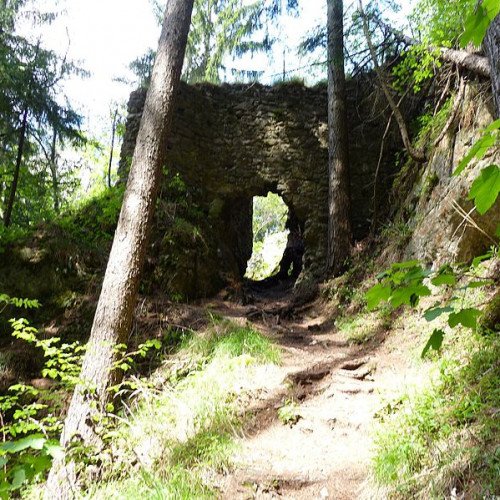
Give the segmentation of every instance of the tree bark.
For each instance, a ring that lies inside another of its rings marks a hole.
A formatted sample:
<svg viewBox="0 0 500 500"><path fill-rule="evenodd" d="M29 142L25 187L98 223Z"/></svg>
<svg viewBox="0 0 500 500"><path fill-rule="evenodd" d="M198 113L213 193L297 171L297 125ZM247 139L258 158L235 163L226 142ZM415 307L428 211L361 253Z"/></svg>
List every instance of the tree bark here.
<svg viewBox="0 0 500 500"><path fill-rule="evenodd" d="M328 232L328 260L327 265L328 271L338 275L342 271L350 254L352 237L350 214L349 160L348 149L347 113L345 83L343 28L343 0L328 0L327 4L328 8L327 28L328 32L328 115L329 141L329 209Z"/></svg>
<svg viewBox="0 0 500 500"><path fill-rule="evenodd" d="M51 171L52 183L53 196L54 210L58 216L60 212L59 187L57 172L56 154L57 136L57 132L54 126L51 148L51 152L50 156L49 167Z"/></svg>
<svg viewBox="0 0 500 500"><path fill-rule="evenodd" d="M9 197L8 199L4 216L4 222L5 228L9 226L11 222L12 213L19 179L21 163L24 150L24 146L26 137L28 117L28 109L26 108L23 113L21 126L19 134L18 148L13 180L11 186Z"/></svg>
<svg viewBox="0 0 500 500"><path fill-rule="evenodd" d="M485 51L490 64L490 75L492 86L493 98L496 111L496 118L500 118L500 15L497 15L490 25L487 32L484 42Z"/></svg>
<svg viewBox="0 0 500 500"><path fill-rule="evenodd" d="M166 152L166 140L170 131L175 99L178 89L194 0L169 0L166 8L161 36L146 100L122 207L84 360L79 384L76 388L68 411L60 443L66 448L75 440L91 446L99 444L100 440L94 427L94 418L101 415L110 397L109 387L115 384L122 375L114 366L117 354L114 345L126 342L131 326L133 314L156 198L161 171ZM74 492L78 487L75 461L62 459L55 460L46 485L45 498L62 500L74 497Z"/></svg>
<svg viewBox="0 0 500 500"><path fill-rule="evenodd" d="M111 141L110 154L108 168L107 178L108 188L111 188L111 174L113 158L115 140L116 130L116 126L118 111L118 109L116 109L113 116L112 127L112 134Z"/></svg>
<svg viewBox="0 0 500 500"><path fill-rule="evenodd" d="M491 69L489 61L484 57L476 54L472 54L464 50L460 50L444 48L439 48L440 56L442 59L448 62L453 63L462 68L466 69L482 76L489 77ZM431 51L434 48L430 47Z"/></svg>

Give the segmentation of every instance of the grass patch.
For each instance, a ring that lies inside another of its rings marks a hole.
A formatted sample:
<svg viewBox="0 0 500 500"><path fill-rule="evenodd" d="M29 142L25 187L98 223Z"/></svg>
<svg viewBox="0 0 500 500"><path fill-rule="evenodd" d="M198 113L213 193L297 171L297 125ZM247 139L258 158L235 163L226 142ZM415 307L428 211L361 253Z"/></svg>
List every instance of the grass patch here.
<svg viewBox="0 0 500 500"><path fill-rule="evenodd" d="M215 498L214 492L204 484L198 477L182 467L172 467L167 474L155 476L142 470L136 477L118 482L111 482L91 493L87 498L91 498L94 500L135 500L139 499L158 500L172 499L181 500L190 500L195 498L202 500Z"/></svg>
<svg viewBox="0 0 500 500"><path fill-rule="evenodd" d="M230 465L230 458L234 448L234 443L231 435L227 433L221 433L214 430L209 430L201 432L194 436L185 443L180 443L172 449L171 456L172 463L178 464L184 468L209 467L214 470L221 472L228 470Z"/></svg>
<svg viewBox="0 0 500 500"><path fill-rule="evenodd" d="M353 317L344 317L339 320L336 327L346 340L354 344L362 344L374 338L382 329L386 329L390 327L390 314L389 316L384 308L380 312L363 312Z"/></svg>
<svg viewBox="0 0 500 500"><path fill-rule="evenodd" d="M279 362L280 351L264 336L247 326L240 326L228 321L212 317L212 325L206 332L193 334L182 342L178 352L167 361L156 377L155 386L162 385L161 390L144 389L121 425L115 431L110 446L112 458L102 485L89 491L88 498L212 498L215 494L207 479L216 473L229 470L235 445L233 439L241 424L241 411L237 403L238 396L251 389L256 370L266 370L267 365Z"/></svg>
<svg viewBox="0 0 500 500"><path fill-rule="evenodd" d="M455 350L439 360L436 380L425 389L412 396L405 394L396 410L388 410L382 418L382 425L375 441L374 470L376 481L388 488L388 496L398 498L445 498L453 491L464 494L466 498L488 497L500 491L500 447L498 443L500 428L498 413L500 402L500 342L499 336L482 337L465 334L456 341Z"/></svg>
<svg viewBox="0 0 500 500"><path fill-rule="evenodd" d="M264 363L268 362L278 364L280 360L280 353L277 347L273 345L270 340L248 326L239 326L227 320L221 320L213 317L212 326L206 334L193 336L184 342L182 348L185 352L195 356L199 356L210 359L221 358L233 358L244 355L254 358L257 362Z"/></svg>
<svg viewBox="0 0 500 500"><path fill-rule="evenodd" d="M285 425L293 426L295 424L299 421L301 417L299 405L293 400L286 400L283 406L278 409L278 417L281 422Z"/></svg>

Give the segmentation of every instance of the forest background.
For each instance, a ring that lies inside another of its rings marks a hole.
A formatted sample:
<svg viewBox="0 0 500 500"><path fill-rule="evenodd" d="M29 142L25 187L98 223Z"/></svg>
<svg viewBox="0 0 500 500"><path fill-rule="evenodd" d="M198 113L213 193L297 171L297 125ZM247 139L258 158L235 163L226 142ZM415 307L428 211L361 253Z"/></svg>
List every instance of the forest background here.
<svg viewBox="0 0 500 500"><path fill-rule="evenodd" d="M108 106L101 127L89 121L86 130L82 110L89 106L79 107L71 102L65 80L74 82L74 76L85 77L88 71L81 62L72 60L67 49L60 54L43 45L43 35L36 35L37 29L43 30L57 22L58 14L41 11L28 2L3 0L0 37L2 54L1 64L0 103L2 143L0 181L3 219L2 244L7 244L38 223L50 221L61 213L78 209L85 197L115 189L113 151L123 130L119 116L123 103L115 102ZM325 66L325 23L309 31L300 48L312 60L298 71L287 70L294 57L287 58L287 49L279 48L279 42L291 27L280 27L278 21L290 13L290 19L300 19L300 5L295 2L218 3L200 1L196 4L183 78L191 82L253 81L265 77L250 65L230 66L233 56L267 52L273 55L277 68L270 76L277 81L301 77L301 71L310 74L310 69ZM422 44L408 53L400 73L395 72L395 90L418 91L422 82L432 77L439 63L432 50L424 52L429 45L458 46L458 39L466 27L460 10L450 10L449 2L422 0L410 21L414 29L407 33L421 35ZM415 306L420 296L428 294L423 282L428 276L416 262L403 264L414 281L401 288L399 267L389 271L367 297L369 307L394 298L394 292L406 294L397 305L404 303ZM367 50L357 15L356 29L346 31L347 74L357 71L356 63L368 71L373 63ZM136 78L132 85L148 85L153 54L148 50L130 65ZM484 191L491 179L483 175L478 181L480 195L474 196L478 212L488 211L498 195L498 181L494 186L494 198ZM468 308L450 314L450 327L475 325L479 311ZM392 12L399 10L395 3L376 3L366 6L369 17L385 30L381 20L386 7ZM457 277L448 268L439 270L437 284L449 285ZM34 341L31 330L22 322L12 324L20 338ZM482 136L491 142L480 147L485 150L497 140L497 125ZM434 333L427 348L439 348L443 335ZM464 0L459 3L464 11L473 11L474 2ZM120 202L119 198L112 208L110 219L115 218ZM17 302L16 306L37 306L33 301ZM365 56L362 60L348 57L351 51ZM23 32L23 23L31 23L30 31ZM113 131L107 138L99 128ZM491 165L489 172L498 172L498 167ZM404 36L399 30L395 36L396 40ZM440 309L439 313L449 313L448 309ZM76 91L81 97L87 90ZM453 315L460 315L454 325ZM352 19L354 10L345 17ZM486 0L484 5L495 4Z"/></svg>

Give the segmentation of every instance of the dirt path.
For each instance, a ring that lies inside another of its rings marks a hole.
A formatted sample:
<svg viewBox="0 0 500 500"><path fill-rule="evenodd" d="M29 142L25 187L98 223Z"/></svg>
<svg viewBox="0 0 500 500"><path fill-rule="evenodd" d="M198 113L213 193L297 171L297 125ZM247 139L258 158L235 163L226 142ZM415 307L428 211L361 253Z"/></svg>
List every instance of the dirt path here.
<svg viewBox="0 0 500 500"><path fill-rule="evenodd" d="M283 346L283 353L280 382L264 381L262 388L253 394L247 412L251 417L234 457L235 468L230 475L219 478L221 498L230 499L272 498L307 499L333 498L338 499L374 498L368 487L370 451L370 427L379 404L376 365L380 363L381 338L367 347L352 346L341 340L318 303L297 310L291 319L284 319L280 312L287 309L289 297L284 289L259 292L253 297L251 305L241 306L225 302L218 302L211 304L219 313L241 322L251 321L255 327ZM278 410L288 401L294 401L298 420L287 425L278 417Z"/></svg>

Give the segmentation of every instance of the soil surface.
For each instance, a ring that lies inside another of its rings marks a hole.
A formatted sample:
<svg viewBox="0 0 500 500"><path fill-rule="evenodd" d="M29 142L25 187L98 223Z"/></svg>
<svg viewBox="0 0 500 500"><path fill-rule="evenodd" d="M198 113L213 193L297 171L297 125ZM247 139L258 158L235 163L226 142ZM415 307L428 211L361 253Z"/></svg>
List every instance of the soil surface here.
<svg viewBox="0 0 500 500"><path fill-rule="evenodd" d="M351 345L340 337L325 305L318 301L295 309L290 287L282 283L271 287L250 286L246 291L244 305L222 300L216 300L204 305L240 323L252 322L252 326L271 338L282 347L283 355L278 377L269 377L248 397L245 414L248 418L234 456L235 468L226 475L221 475L217 480L221 499L277 498L298 499L352 499L381 497L380 492L375 491L369 479L372 429L376 412L381 408L381 393L388 394L394 387L394 376L405 362L403 349L398 346L388 346L384 332L362 346ZM279 409L286 404L292 405L294 418L287 424L279 415Z"/></svg>

